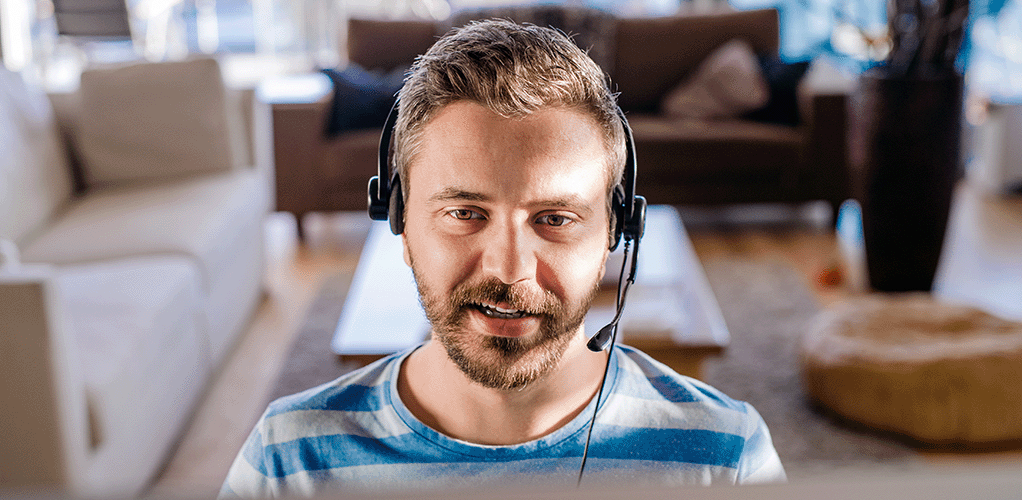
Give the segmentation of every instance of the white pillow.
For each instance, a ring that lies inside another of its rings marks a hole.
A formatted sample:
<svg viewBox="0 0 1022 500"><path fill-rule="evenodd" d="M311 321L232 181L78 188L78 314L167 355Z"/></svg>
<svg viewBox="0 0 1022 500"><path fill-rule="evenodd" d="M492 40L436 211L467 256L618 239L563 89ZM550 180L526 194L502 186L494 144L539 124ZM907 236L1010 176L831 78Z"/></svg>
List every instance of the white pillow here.
<svg viewBox="0 0 1022 500"><path fill-rule="evenodd" d="M662 113L670 117L704 119L732 118L765 106L769 99L769 86L761 70L756 56L751 46L742 39L734 39L717 48L701 63L692 77L684 81L661 100Z"/></svg>
<svg viewBox="0 0 1022 500"><path fill-rule="evenodd" d="M180 62L145 63L109 69L92 69L81 74L81 101L80 147L86 179L88 185L103 185L231 169L233 164L231 133L223 82L218 63L211 58Z"/></svg>
<svg viewBox="0 0 1022 500"><path fill-rule="evenodd" d="M22 244L41 228L70 199L72 192L72 174L67 162L65 146L59 134L51 102L40 86L26 84L21 75L5 68L0 61L0 237Z"/></svg>

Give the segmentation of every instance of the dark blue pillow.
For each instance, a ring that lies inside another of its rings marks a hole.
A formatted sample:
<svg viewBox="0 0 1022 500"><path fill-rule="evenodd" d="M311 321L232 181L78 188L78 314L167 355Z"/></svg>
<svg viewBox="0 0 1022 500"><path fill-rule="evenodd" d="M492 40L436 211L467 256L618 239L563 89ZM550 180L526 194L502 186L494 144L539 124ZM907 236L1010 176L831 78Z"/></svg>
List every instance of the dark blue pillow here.
<svg viewBox="0 0 1022 500"><path fill-rule="evenodd" d="M321 70L333 81L334 93L333 105L328 120L325 133L327 137L332 137L345 131L351 130L382 127L395 97L403 82L404 68L386 73L368 71L353 63L341 70L329 69Z"/></svg>
<svg viewBox="0 0 1022 500"><path fill-rule="evenodd" d="M744 117L748 119L764 122L795 126L800 123L800 119L797 98L797 86L807 70L809 65L809 61L787 63L775 56L760 56L759 61L762 72L768 83L770 96L767 104L763 107L748 113Z"/></svg>

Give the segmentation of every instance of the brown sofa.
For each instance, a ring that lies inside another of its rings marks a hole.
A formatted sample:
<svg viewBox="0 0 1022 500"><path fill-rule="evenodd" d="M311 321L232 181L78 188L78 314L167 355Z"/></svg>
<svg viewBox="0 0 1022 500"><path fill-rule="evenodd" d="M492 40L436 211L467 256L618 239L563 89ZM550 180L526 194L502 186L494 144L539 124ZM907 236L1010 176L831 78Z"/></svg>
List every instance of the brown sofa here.
<svg viewBox="0 0 1022 500"><path fill-rule="evenodd" d="M661 97L685 79L713 49L734 38L744 38L758 54L778 54L778 13L772 9L762 10L656 18L615 19L613 61L608 70L633 129L639 169L636 191L655 204L712 204L828 200L835 207L848 196L848 171L845 158L846 91L839 90L820 91L804 80L798 91L800 124L791 126L740 119L709 121L676 120L658 114ZM359 210L366 208L366 182L375 170L379 129L347 131L329 140L314 132L322 129L330 114L330 96L308 105L274 107L277 154L278 208L301 215L308 211ZM405 66L431 45L446 27L423 21L386 21L351 19L348 26L348 60L369 69L388 71Z"/></svg>

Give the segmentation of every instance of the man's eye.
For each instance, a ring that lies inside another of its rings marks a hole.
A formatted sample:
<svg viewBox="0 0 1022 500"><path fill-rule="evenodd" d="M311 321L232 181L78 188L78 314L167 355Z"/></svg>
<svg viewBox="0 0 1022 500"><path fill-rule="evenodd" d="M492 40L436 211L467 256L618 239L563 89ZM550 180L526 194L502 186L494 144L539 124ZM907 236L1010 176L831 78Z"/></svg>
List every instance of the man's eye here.
<svg viewBox="0 0 1022 500"><path fill-rule="evenodd" d="M537 222L550 226L558 227L567 224L570 220L566 217L561 215L552 214L546 215L540 217Z"/></svg>
<svg viewBox="0 0 1022 500"><path fill-rule="evenodd" d="M471 210L465 209L456 209L448 212L448 214L459 220L468 220L476 218L482 218L479 214Z"/></svg>

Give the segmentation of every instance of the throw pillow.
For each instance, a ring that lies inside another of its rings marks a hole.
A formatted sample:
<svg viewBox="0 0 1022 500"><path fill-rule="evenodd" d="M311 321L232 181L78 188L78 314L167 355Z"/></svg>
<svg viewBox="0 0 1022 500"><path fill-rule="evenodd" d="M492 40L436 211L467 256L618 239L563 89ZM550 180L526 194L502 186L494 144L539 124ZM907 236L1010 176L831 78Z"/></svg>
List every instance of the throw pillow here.
<svg viewBox="0 0 1022 500"><path fill-rule="evenodd" d="M333 106L329 116L325 135L329 138L348 130L383 127L386 117L402 85L405 69L397 69L387 73L367 71L355 63L350 63L344 70L326 69L322 70L332 81L334 88Z"/></svg>
<svg viewBox="0 0 1022 500"><path fill-rule="evenodd" d="M769 100L769 90L752 47L744 40L734 39L718 47L699 66L693 75L667 94L661 101L662 113L670 117L702 119L732 118L764 106Z"/></svg>
<svg viewBox="0 0 1022 500"><path fill-rule="evenodd" d="M759 58L759 63L770 89L770 96L766 105L745 115L745 118L763 122L795 126L800 123L800 116L798 108L797 88L802 78L810 65L809 61L788 63L775 56L765 56Z"/></svg>
<svg viewBox="0 0 1022 500"><path fill-rule="evenodd" d="M82 73L80 87L81 105L80 146L87 185L105 185L169 177L203 172L229 170L233 167L232 134L239 132L228 117L224 85L218 63L211 58L179 62L142 63L106 69L91 69Z"/></svg>

